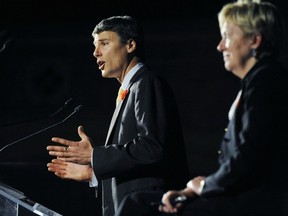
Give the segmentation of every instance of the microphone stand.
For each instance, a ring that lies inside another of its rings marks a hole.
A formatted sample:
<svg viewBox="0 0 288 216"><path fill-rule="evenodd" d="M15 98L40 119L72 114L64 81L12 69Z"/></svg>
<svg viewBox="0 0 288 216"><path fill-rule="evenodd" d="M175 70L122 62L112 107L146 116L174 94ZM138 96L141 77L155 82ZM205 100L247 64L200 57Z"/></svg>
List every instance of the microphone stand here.
<svg viewBox="0 0 288 216"><path fill-rule="evenodd" d="M27 120L23 120L18 122L14 122L1 125L0 124L0 128L4 127L11 126L18 124L26 123L35 121L43 119L52 117L59 113L70 104L73 100L73 98L68 99L66 102L65 102L63 106L61 106L58 110L51 114L47 116L36 118L31 119Z"/></svg>
<svg viewBox="0 0 288 216"><path fill-rule="evenodd" d="M18 143L27 139L36 135L52 128L56 127L56 126L61 124L68 120L69 118L78 112L82 109L82 105L80 105L76 107L72 113L71 113L66 117L62 120L61 121L49 126L39 130L29 135L19 139L6 145L0 149L0 153L1 152L8 147Z"/></svg>

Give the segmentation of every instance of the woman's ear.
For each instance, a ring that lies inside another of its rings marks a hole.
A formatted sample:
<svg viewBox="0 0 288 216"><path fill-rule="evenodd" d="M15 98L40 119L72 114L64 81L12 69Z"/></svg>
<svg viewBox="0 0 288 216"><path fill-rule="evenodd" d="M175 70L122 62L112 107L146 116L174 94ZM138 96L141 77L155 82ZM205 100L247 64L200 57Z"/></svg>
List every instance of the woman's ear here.
<svg viewBox="0 0 288 216"><path fill-rule="evenodd" d="M261 46L262 40L262 36L263 35L259 34L255 36L254 35L253 42L251 48L256 49L256 50Z"/></svg>

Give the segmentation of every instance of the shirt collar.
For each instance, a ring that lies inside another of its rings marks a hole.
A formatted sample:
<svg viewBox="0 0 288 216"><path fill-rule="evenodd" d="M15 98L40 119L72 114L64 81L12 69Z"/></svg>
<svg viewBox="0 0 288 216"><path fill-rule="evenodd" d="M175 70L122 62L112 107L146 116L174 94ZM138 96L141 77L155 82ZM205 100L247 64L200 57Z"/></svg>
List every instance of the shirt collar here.
<svg viewBox="0 0 288 216"><path fill-rule="evenodd" d="M135 74L143 65L143 63L137 63L125 76L121 86L121 89L125 90L127 89L131 79Z"/></svg>

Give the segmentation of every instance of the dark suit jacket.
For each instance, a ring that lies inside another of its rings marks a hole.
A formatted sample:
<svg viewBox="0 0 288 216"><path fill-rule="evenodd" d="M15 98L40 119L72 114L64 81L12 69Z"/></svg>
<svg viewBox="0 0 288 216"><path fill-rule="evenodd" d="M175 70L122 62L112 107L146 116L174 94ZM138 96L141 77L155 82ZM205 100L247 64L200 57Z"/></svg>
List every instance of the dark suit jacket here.
<svg viewBox="0 0 288 216"><path fill-rule="evenodd" d="M179 119L176 103L172 90L168 83L145 67L141 67L136 73L129 84L128 93L124 100L119 103L114 112L108 133L105 146L94 148L93 157L93 169L98 179L102 180L103 212L104 216L108 216L114 215L113 200L115 209L126 194L141 190L154 190L180 187L188 181L188 171L180 120ZM179 170L180 165L187 172Z"/></svg>
<svg viewBox="0 0 288 216"><path fill-rule="evenodd" d="M284 200L287 200L287 186L288 180L287 176L288 154L287 150L288 114L288 74L287 70L281 67L273 58L267 57L259 61L249 72L242 81L242 94L238 106L232 119L229 124L221 146L221 152L219 156L219 169L205 179L205 184L202 194L203 197L212 197L219 196L217 203L219 215L222 215L227 209L227 215L231 215L231 211L236 215L270 215L287 215L287 202L284 206Z"/></svg>

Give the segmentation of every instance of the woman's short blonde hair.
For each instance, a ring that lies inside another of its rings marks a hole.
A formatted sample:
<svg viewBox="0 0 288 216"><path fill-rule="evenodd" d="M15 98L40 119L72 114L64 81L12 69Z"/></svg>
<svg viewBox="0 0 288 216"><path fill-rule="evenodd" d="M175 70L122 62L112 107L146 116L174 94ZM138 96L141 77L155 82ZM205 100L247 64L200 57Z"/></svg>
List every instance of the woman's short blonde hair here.
<svg viewBox="0 0 288 216"><path fill-rule="evenodd" d="M260 55L265 53L270 54L279 55L281 48L283 48L285 36L284 35L284 20L279 10L276 6L271 3L267 2L263 2L260 0L238 0L237 2L225 4L218 14L218 19L220 27L225 22L231 22L238 26L243 30L244 34L248 37L252 37L260 34L262 37L262 42L260 47L257 51Z"/></svg>

